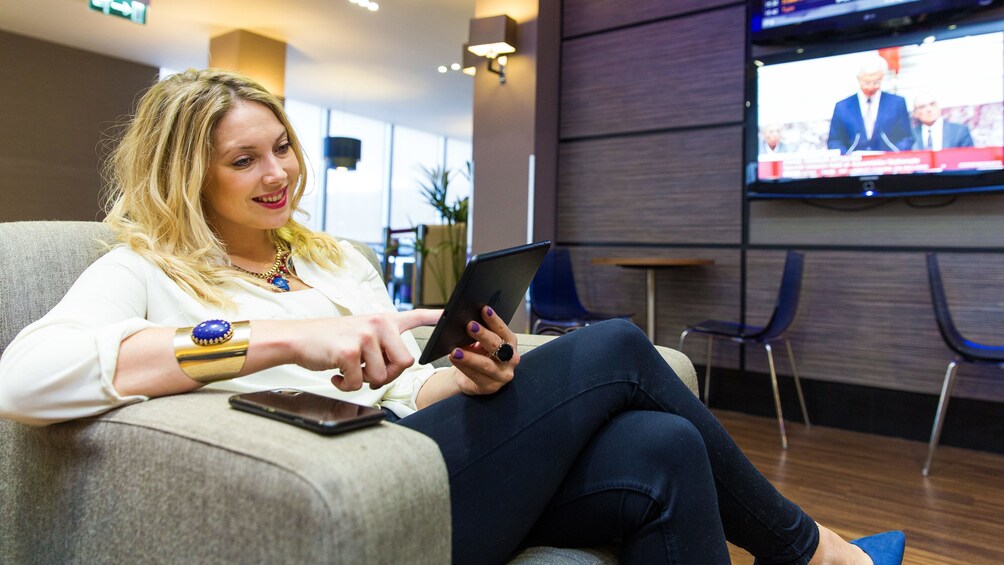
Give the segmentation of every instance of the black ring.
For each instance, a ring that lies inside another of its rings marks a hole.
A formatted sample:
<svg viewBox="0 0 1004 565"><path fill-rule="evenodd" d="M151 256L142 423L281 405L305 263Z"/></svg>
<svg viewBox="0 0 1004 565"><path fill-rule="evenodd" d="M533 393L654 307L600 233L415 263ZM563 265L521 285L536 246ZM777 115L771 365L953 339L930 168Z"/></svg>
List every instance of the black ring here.
<svg viewBox="0 0 1004 565"><path fill-rule="evenodd" d="M508 342L503 341L500 345L491 355L492 358L504 363L510 361L514 355L514 349Z"/></svg>

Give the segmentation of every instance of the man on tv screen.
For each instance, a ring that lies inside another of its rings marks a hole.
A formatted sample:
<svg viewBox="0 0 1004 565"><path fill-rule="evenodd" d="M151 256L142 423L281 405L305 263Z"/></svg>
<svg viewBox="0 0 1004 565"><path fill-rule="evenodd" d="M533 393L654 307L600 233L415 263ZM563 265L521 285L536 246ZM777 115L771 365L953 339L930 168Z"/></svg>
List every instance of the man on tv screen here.
<svg viewBox="0 0 1004 565"><path fill-rule="evenodd" d="M861 65L857 77L859 91L837 103L834 108L827 143L827 148L840 150L842 155L857 151L891 151L896 152L911 149L915 142L905 98L881 90L882 81L888 70L888 62L877 54Z"/></svg>
<svg viewBox="0 0 1004 565"><path fill-rule="evenodd" d="M758 146L759 155L783 153L790 151L789 147L782 139L782 126L779 124L769 124L763 127Z"/></svg>
<svg viewBox="0 0 1004 565"><path fill-rule="evenodd" d="M913 130L915 139L913 149L937 151L943 149L962 147L973 147L974 143L969 128L964 124L947 121L943 119L941 109L935 97L927 92L914 97L914 116L919 123Z"/></svg>

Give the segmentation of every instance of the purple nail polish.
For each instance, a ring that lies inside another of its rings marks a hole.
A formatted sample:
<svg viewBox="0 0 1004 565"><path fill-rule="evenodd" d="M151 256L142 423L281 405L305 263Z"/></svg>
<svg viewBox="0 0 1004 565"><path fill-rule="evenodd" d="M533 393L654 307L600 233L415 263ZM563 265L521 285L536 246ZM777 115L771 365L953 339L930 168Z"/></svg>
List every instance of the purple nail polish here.
<svg viewBox="0 0 1004 565"><path fill-rule="evenodd" d="M463 359L464 355L462 350L458 348L454 350L453 357L456 359Z"/></svg>
<svg viewBox="0 0 1004 565"><path fill-rule="evenodd" d="M476 323L478 322L471 322L470 329L471 333L478 333L480 330L480 326Z"/></svg>
<svg viewBox="0 0 1004 565"><path fill-rule="evenodd" d="M494 313L491 307L488 307L487 310L487 316L490 317L494 316Z"/></svg>

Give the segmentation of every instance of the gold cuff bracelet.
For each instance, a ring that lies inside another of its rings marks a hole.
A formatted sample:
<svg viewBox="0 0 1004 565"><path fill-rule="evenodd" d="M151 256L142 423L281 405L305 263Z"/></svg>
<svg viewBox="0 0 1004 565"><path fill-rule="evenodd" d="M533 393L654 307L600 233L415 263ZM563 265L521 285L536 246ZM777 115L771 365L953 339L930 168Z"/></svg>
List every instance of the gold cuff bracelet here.
<svg viewBox="0 0 1004 565"><path fill-rule="evenodd" d="M202 384L206 384L236 377L244 366L251 333L250 322L244 321L231 323L220 320L211 320L192 328L181 328L176 331L173 342L176 359L182 371L190 378ZM222 324L227 326L226 331L214 339L205 339L198 336L198 329L209 323Z"/></svg>

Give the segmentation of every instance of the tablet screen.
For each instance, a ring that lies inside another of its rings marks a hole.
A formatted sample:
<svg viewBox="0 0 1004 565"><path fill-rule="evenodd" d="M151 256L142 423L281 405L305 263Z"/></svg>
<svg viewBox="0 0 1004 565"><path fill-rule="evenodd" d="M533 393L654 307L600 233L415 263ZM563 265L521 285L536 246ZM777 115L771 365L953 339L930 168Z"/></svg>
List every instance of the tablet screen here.
<svg viewBox="0 0 1004 565"><path fill-rule="evenodd" d="M543 241L473 256L467 264L419 360L420 363L428 363L450 353L454 348L468 345L473 341L466 331L467 324L472 321L482 322L481 309L487 304L506 324L511 320L550 246L550 241Z"/></svg>

